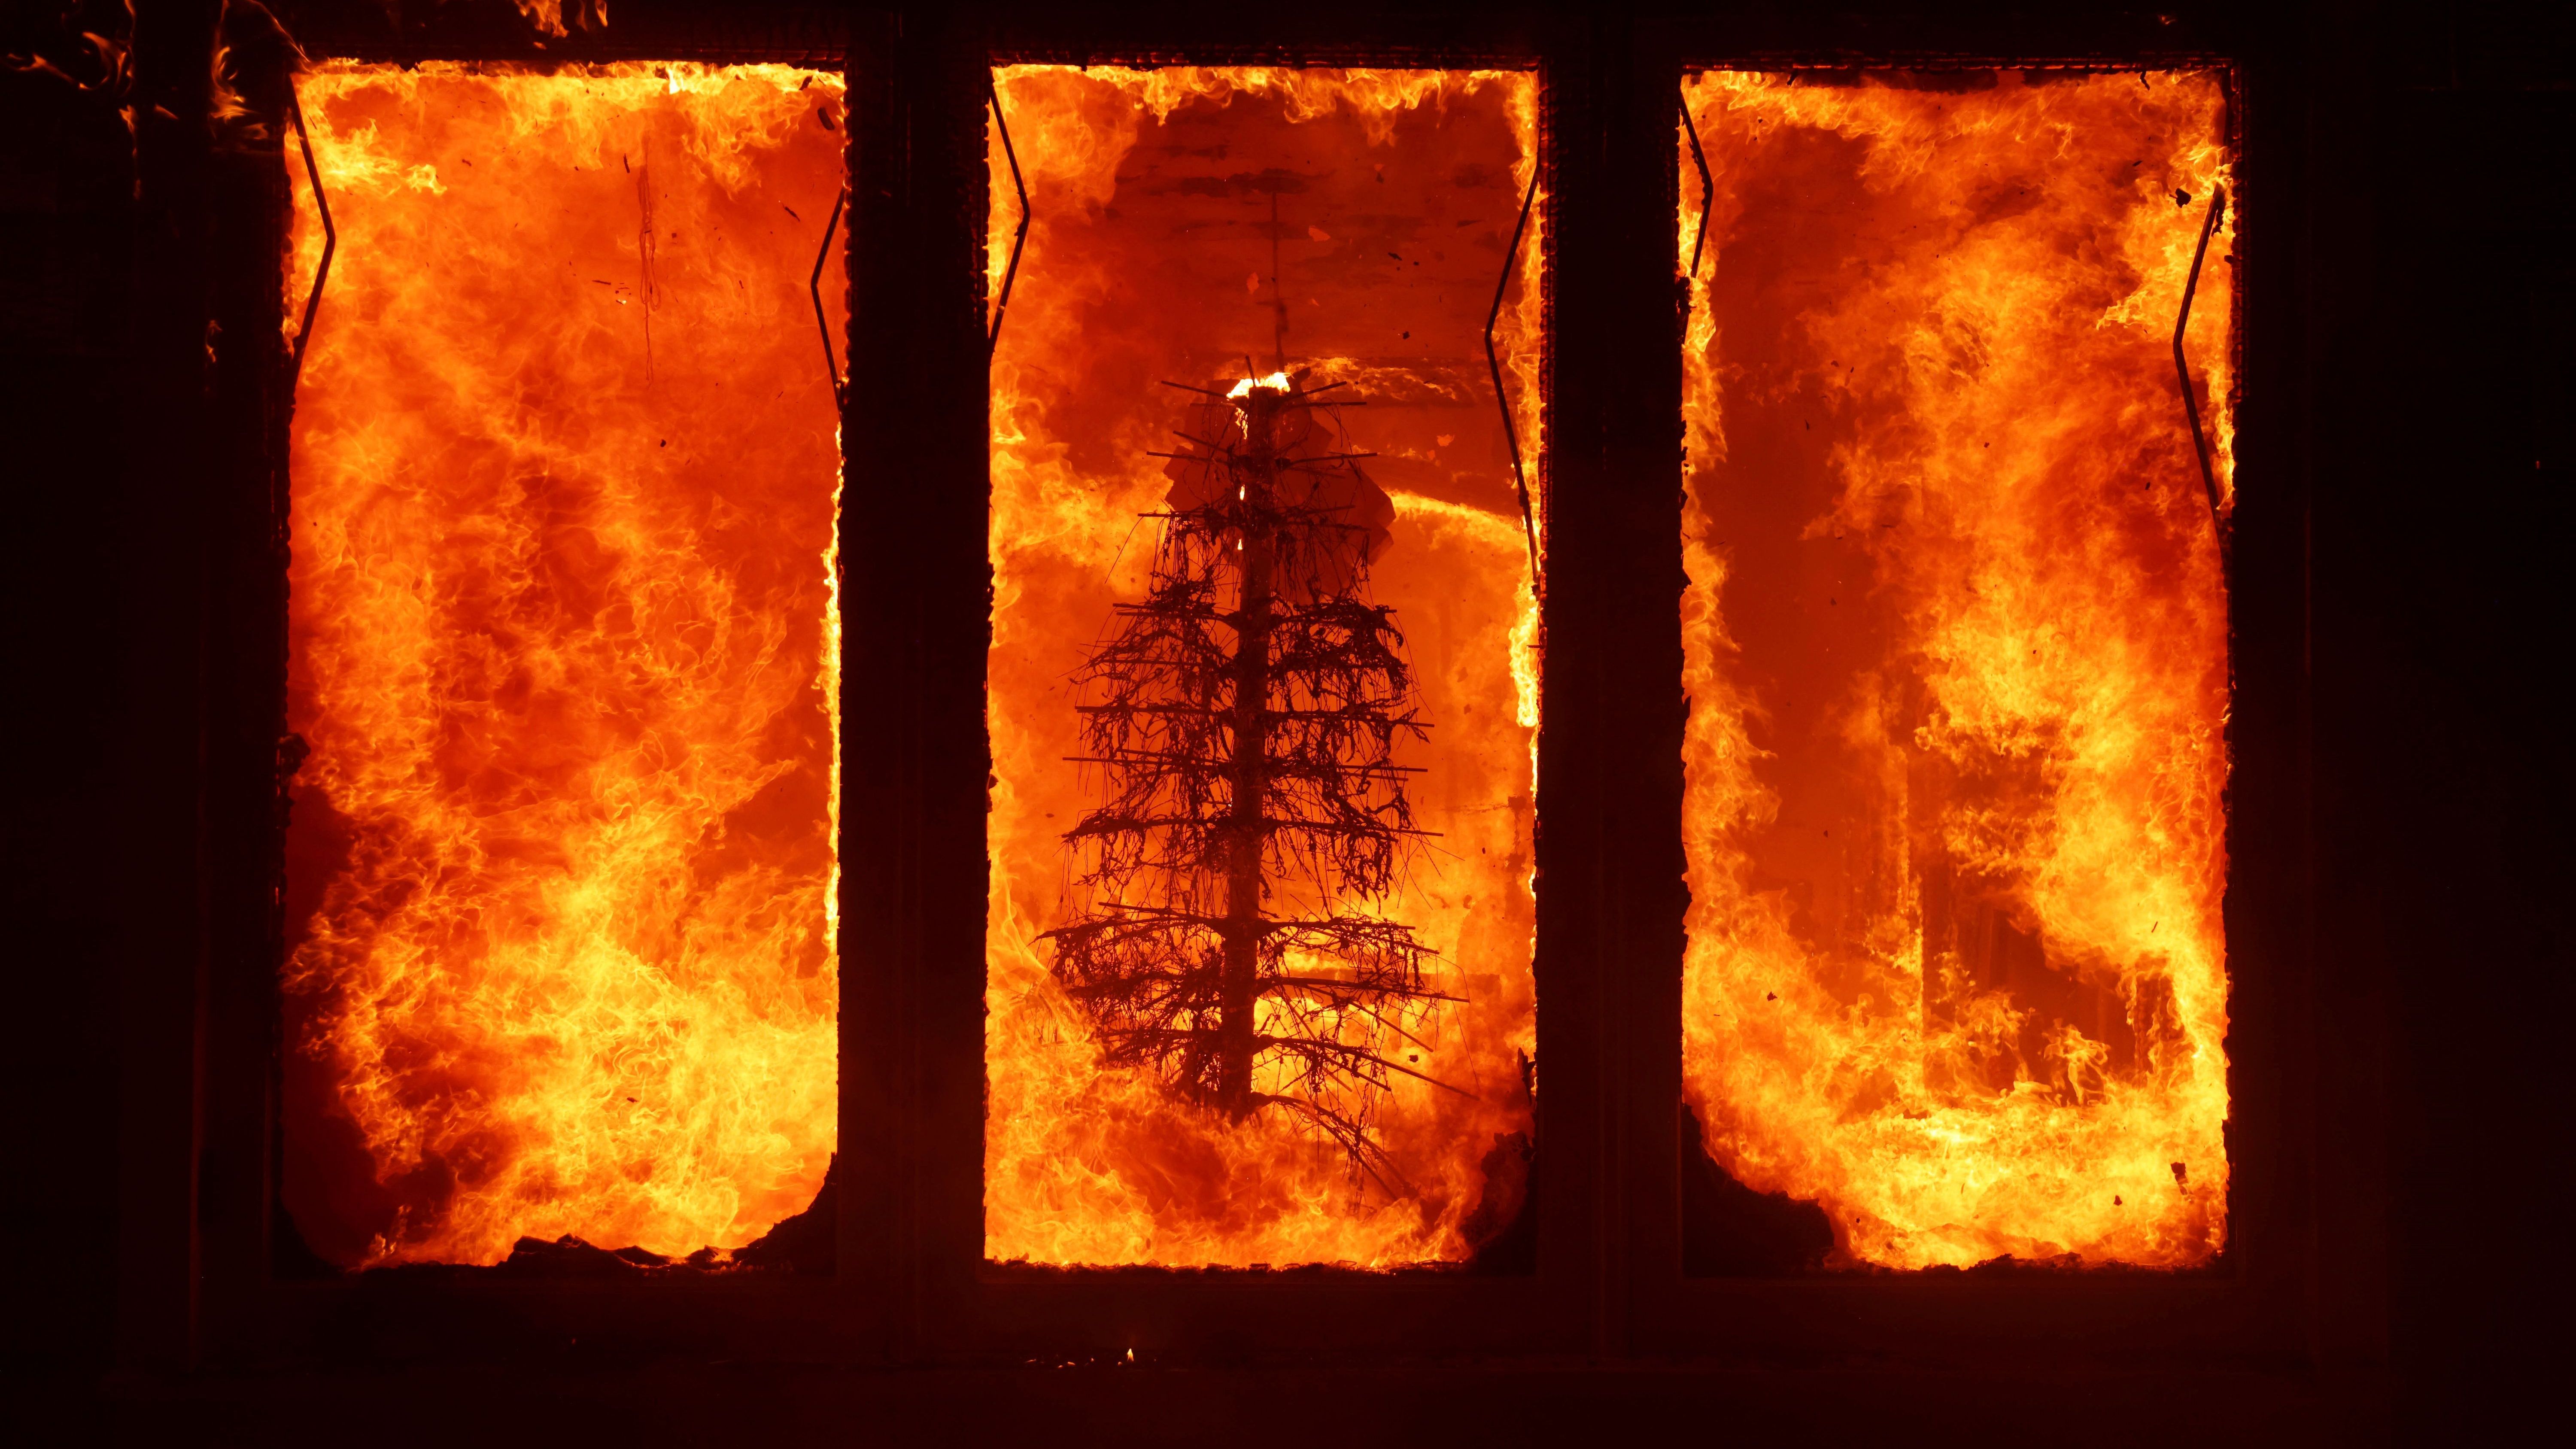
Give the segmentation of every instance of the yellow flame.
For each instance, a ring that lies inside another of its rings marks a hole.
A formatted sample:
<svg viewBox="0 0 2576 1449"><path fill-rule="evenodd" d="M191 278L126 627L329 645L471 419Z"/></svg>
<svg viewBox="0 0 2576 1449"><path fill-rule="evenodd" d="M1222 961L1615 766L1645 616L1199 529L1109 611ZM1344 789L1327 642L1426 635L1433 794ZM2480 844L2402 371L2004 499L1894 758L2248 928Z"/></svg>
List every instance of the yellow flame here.
<svg viewBox="0 0 2576 1449"><path fill-rule="evenodd" d="M1291 388L1291 384L1285 372L1275 372L1259 378L1247 377L1238 381L1229 391L1227 395L1230 399L1246 398L1256 388L1285 392Z"/></svg>

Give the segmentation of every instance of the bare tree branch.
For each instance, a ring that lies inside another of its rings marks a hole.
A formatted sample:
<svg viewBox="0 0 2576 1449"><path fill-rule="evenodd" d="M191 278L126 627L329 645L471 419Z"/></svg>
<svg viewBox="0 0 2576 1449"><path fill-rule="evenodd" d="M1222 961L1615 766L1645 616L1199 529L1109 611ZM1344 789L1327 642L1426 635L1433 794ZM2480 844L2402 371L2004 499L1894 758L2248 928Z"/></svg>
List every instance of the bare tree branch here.
<svg viewBox="0 0 2576 1449"><path fill-rule="evenodd" d="M1143 598L1114 606L1113 629L1079 673L1084 753L1071 759L1102 774L1099 802L1068 833L1085 902L1049 939L1059 982L1090 1015L1110 1061L1148 1070L1178 1096L1243 1118L1268 1108L1289 1111L1341 1147L1361 1174L1396 1192L1403 1180L1371 1134L1376 1113L1398 1074L1459 1091L1391 1058L1451 996L1424 986L1425 947L1407 926L1374 911L1395 887L1418 837L1405 783L1419 769L1390 759L1399 740L1425 738L1403 639L1391 609L1368 600L1368 563L1392 511L1345 444L1338 416L1294 387L1204 392L1179 436L1205 453L1169 455L1173 489Z"/></svg>

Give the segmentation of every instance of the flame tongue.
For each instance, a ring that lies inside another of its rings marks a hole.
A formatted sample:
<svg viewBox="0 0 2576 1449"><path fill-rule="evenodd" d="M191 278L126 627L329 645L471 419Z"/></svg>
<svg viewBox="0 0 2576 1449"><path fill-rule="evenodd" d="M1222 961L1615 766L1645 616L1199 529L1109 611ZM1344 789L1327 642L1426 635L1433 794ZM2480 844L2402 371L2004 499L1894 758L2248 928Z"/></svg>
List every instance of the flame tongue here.
<svg viewBox="0 0 2576 1449"><path fill-rule="evenodd" d="M1236 382L1226 395L1232 399L1246 399L1256 388L1285 393L1293 390L1293 385L1284 371L1270 374L1259 378L1247 377Z"/></svg>

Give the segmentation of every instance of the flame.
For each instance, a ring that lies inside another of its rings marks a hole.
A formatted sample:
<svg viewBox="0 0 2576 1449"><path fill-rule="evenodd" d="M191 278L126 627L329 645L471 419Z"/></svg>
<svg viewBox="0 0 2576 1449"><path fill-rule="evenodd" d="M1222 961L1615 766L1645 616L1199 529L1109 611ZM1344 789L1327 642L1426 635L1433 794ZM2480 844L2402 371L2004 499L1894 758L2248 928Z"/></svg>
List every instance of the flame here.
<svg viewBox="0 0 2576 1449"><path fill-rule="evenodd" d="M309 1238L358 1261L496 1261L522 1233L675 1251L741 1244L814 1197L836 1139L837 439L832 393L816 362L806 278L842 173L838 78L789 68L613 65L534 74L499 68L331 64L302 79L300 96L340 236L294 419L290 722L310 744L289 844L291 921L288 1193ZM291 321L321 252L320 229L298 167Z"/></svg>
<svg viewBox="0 0 2576 1449"><path fill-rule="evenodd" d="M561 38L568 36L564 0L514 0L514 4L535 30L543 35ZM587 31L607 28L609 21L606 0L573 0L572 28Z"/></svg>
<svg viewBox="0 0 2576 1449"><path fill-rule="evenodd" d="M1480 335L1536 154L1537 85L1527 73L1013 66L998 73L998 93L1031 197L1032 227L991 375L993 623L987 685L991 750L985 1245L989 1257L1054 1263L1381 1266L1461 1258L1516 1205L1485 1165L1530 1125L1521 1055L1533 1047L1531 846L1537 628L1529 561ZM1347 418L1398 515L1374 587L1409 640L1432 741L1410 751L1419 823L1441 833L1384 910L1438 948L1441 985L1469 999L1443 1011L1414 1067L1473 1093L1466 1099L1408 1079L1378 1121L1409 1191L1362 1189L1339 1150L1269 1112L1235 1125L1176 1103L1144 1076L1103 1068L1086 1019L1056 986L1040 934L1060 921L1070 874L1062 836L1091 797L1077 768L1071 679L1118 600L1136 597L1153 549L1138 516L1159 510L1169 481L1149 449L1169 450L1186 395L1156 384L1282 386L1297 372L1370 404ZM1523 449L1538 457L1543 248L1535 217L1498 332ZM991 142L990 286L998 294L1020 210L998 136Z"/></svg>
<svg viewBox="0 0 2576 1449"><path fill-rule="evenodd" d="M1685 1080L1716 1160L1749 1186L1823 1203L1843 1262L1911 1268L2015 1257L2177 1267L2206 1261L2224 1244L2227 987L2223 922L2228 626L2220 542L2177 395L2170 336L2213 186L2229 182L2223 82L2211 73L1968 77L1937 89L1713 71L1685 89L1714 180L1707 255L1695 284L1686 358L1689 931ZM2230 498L2231 209L2199 281L2188 344L2224 497ZM1680 252L1687 267L1702 187L1684 147Z"/></svg>
<svg viewBox="0 0 2576 1449"><path fill-rule="evenodd" d="M1259 388L1285 392L1292 388L1290 377L1283 371L1275 371L1267 375L1256 378L1248 376L1235 382L1225 395L1230 399L1241 399L1249 396L1255 388Z"/></svg>

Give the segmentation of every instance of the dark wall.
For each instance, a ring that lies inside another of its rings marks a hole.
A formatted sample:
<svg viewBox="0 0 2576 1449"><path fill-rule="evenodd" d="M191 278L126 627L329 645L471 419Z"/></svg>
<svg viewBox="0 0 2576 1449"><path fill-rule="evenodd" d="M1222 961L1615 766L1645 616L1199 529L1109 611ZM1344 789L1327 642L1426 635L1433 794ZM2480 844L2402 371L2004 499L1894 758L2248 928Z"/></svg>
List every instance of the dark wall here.
<svg viewBox="0 0 2576 1449"><path fill-rule="evenodd" d="M2457 1438L2540 1382L2569 1300L2563 1248L2570 899L2566 674L2576 290L2576 60L2568 11L2426 4L2323 5L2241 25L2291 78L2288 108L2254 122L2296 128L2305 213L2286 217L2249 195L2249 224L2301 228L2295 295L2267 300L2302 309L2298 405L2308 431L2320 1049L2341 1086L2320 1107L2318 1236L2388 1263L2386 1322L2406 1438ZM136 914L190 909L137 891L134 859L188 817L184 801L137 809L124 742L169 702L131 664L153 619L128 540L185 482L157 463L186 417L138 410L129 296L170 282L139 263L133 156L112 83L74 33L123 24L116 5L13 5L0 30L0 333L0 483L10 547L0 581L9 722L0 954L8 1027L0 1200L7 1205L7 1371L56 1383L88 1381L111 1363L119 1192L119 1082L185 1081L186 1062L122 1060L135 1012L119 998L117 946ZM2374 1324L2321 1323L2320 1339L2370 1343ZM39 53L72 75L21 68Z"/></svg>
<svg viewBox="0 0 2576 1449"><path fill-rule="evenodd" d="M2334 385L2352 400L2337 411L2349 474L2320 478L2315 528L2322 953L2373 957L2391 985L2388 1148L2393 1346L2405 1423L2430 1438L2512 1403L2547 1378L2568 1310L2567 1255L2554 1246L2566 1217L2570 893L2568 631L2576 463L2570 380L2576 378L2576 97L2570 20L2471 7L2468 16L2383 35L2371 147L2350 162L2373 226L2374 266L2344 325Z"/></svg>
<svg viewBox="0 0 2576 1449"><path fill-rule="evenodd" d="M8 549L0 570L0 689L10 737L0 803L0 989L7 1025L0 1083L0 1230L9 1246L9 1300L32 1306L0 1315L0 1359L41 1372L99 1363L108 1337L115 1272L118 1031L113 919L132 902L120 892L115 741L123 693L116 599L126 456L122 445L134 163L110 68L46 7L11 8L0 30L0 270L0 506ZM41 52L58 57L65 76L17 69L20 57ZM119 15L73 19L114 33Z"/></svg>

